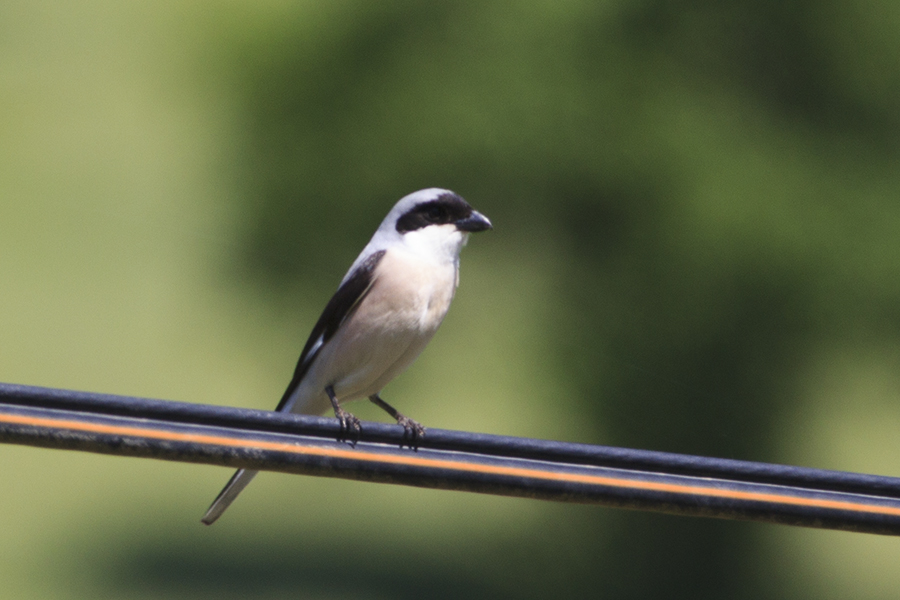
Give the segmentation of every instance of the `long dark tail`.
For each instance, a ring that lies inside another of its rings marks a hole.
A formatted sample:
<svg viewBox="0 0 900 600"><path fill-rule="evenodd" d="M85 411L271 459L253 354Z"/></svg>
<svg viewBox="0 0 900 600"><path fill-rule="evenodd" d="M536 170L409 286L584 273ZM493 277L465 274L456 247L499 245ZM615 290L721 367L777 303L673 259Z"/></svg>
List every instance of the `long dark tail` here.
<svg viewBox="0 0 900 600"><path fill-rule="evenodd" d="M232 477L213 502L200 521L208 526L215 522L260 471L253 470L239 469ZM278 406L277 410L281 412L292 412L304 414L311 414L309 407L303 404L296 405L298 400L296 396L300 379L303 376L301 372L299 379L297 374L285 392ZM300 368L298 365L298 373Z"/></svg>
<svg viewBox="0 0 900 600"><path fill-rule="evenodd" d="M252 480L259 471L253 470L239 469L232 477L211 505L200 521L208 526L215 522L237 497L240 493Z"/></svg>

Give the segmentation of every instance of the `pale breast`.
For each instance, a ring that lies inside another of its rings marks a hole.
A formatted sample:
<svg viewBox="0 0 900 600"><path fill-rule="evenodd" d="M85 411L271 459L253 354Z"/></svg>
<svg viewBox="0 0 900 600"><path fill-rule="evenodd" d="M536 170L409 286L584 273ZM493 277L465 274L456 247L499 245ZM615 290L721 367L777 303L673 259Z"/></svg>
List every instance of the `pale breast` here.
<svg viewBox="0 0 900 600"><path fill-rule="evenodd" d="M324 387L332 385L339 400L349 400L368 396L378 392L412 363L431 339L446 314L454 295L457 283L457 264L437 264L425 261L407 253L387 251L377 269L377 276L368 294L348 320L344 322L334 337L325 344L301 385L308 401L298 398L297 412L306 412L300 405L316 406L315 413L327 409L327 397L323 397Z"/></svg>

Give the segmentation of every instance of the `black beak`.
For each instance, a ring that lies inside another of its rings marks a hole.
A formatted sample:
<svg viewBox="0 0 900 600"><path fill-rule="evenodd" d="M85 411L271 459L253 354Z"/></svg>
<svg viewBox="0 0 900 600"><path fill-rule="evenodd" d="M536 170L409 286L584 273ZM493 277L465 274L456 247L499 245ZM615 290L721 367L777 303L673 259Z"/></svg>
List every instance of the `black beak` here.
<svg viewBox="0 0 900 600"><path fill-rule="evenodd" d="M455 224L458 230L466 232L473 233L493 229L491 222L483 215L476 211L472 211L471 215L464 219L457 220Z"/></svg>

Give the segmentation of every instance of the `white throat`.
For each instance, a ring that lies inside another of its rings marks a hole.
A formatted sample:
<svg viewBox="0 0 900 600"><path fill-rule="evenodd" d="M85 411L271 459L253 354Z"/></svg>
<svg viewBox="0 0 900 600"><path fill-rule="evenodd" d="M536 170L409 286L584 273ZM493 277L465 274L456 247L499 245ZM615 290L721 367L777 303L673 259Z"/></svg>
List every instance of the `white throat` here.
<svg viewBox="0 0 900 600"><path fill-rule="evenodd" d="M401 236L402 243L404 247L422 259L432 261L438 264L458 263L460 253L468 240L468 233L460 231L452 224L445 225L434 225L406 233Z"/></svg>

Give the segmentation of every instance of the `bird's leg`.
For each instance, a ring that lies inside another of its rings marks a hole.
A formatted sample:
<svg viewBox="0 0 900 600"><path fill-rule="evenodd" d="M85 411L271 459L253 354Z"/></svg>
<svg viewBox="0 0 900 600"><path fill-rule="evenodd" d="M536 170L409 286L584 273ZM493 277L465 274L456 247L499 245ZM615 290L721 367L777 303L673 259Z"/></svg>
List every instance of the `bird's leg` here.
<svg viewBox="0 0 900 600"><path fill-rule="evenodd" d="M341 438L352 429L354 431L357 441L361 430L360 420L352 414L342 408L335 394L332 386L327 386L325 389L327 395L328 395L334 410L335 417L339 420L341 428Z"/></svg>
<svg viewBox="0 0 900 600"><path fill-rule="evenodd" d="M377 393L369 397L370 401L374 403L396 419L397 423L403 427L405 431L404 436L410 438L414 445L420 437L424 437L426 430L421 424L414 420L407 417L395 409L381 398Z"/></svg>

